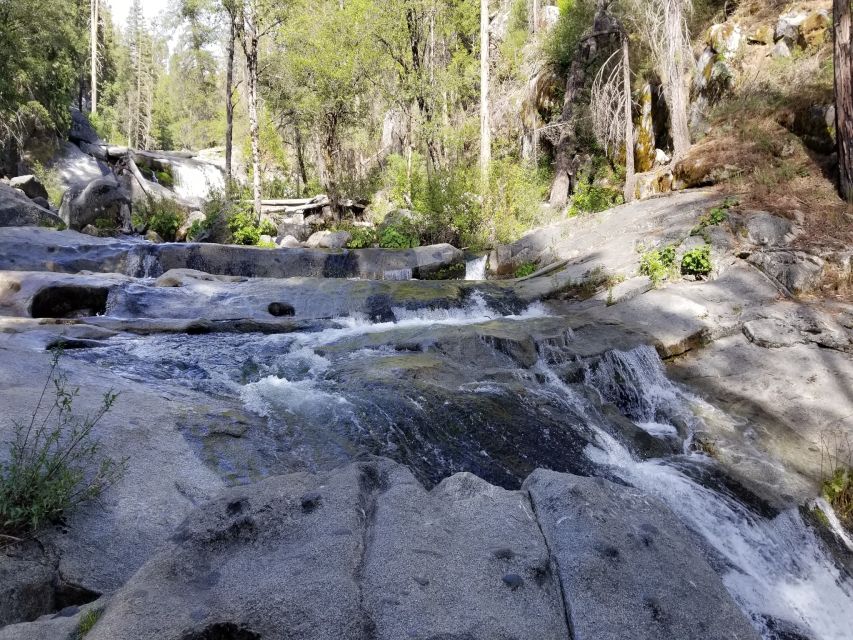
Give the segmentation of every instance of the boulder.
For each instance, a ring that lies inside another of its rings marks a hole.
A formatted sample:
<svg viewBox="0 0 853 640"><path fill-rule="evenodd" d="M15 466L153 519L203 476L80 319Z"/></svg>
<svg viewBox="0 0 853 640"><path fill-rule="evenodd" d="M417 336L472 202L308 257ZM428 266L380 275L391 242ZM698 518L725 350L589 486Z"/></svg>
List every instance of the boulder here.
<svg viewBox="0 0 853 640"><path fill-rule="evenodd" d="M671 638L703 640L758 640L758 636L703 556L693 534L661 503L640 491L599 478L587 478L538 470L527 479L523 487L529 492L539 524L551 550L552 570L561 582L574 638L593 638L600 640Z"/></svg>
<svg viewBox="0 0 853 640"><path fill-rule="evenodd" d="M144 236L147 241L154 243L159 244L164 242L162 237L155 231L149 229Z"/></svg>
<svg viewBox="0 0 853 640"><path fill-rule="evenodd" d="M29 621L54 610L55 596L56 569L43 560L12 557L0 552L0 627L19 622Z"/></svg>
<svg viewBox="0 0 853 640"><path fill-rule="evenodd" d="M804 294L814 291L820 285L825 265L825 261L819 257L800 251L761 251L749 256L748 261L772 278L789 292L795 295Z"/></svg>
<svg viewBox="0 0 853 640"><path fill-rule="evenodd" d="M351 233L344 231L333 232L331 231L318 231L311 235L307 241L307 247L312 248L343 249L351 238Z"/></svg>
<svg viewBox="0 0 853 640"><path fill-rule="evenodd" d="M59 227L63 225L63 220L50 211L38 205L25 196L22 192L5 184L0 183L0 227L23 226L54 226Z"/></svg>
<svg viewBox="0 0 853 640"><path fill-rule="evenodd" d="M78 108L71 108L71 127L69 131L68 136L71 141L79 143L98 144L102 142L100 138L88 119Z"/></svg>
<svg viewBox="0 0 853 640"><path fill-rule="evenodd" d="M772 48L771 55L775 58L790 58L792 54L789 46L785 41L780 41Z"/></svg>
<svg viewBox="0 0 853 640"><path fill-rule="evenodd" d="M196 223L200 224L205 222L206 216L202 211L191 211L188 215L183 223L176 233L175 239L178 241L188 240L188 233L192 226Z"/></svg>
<svg viewBox="0 0 853 640"><path fill-rule="evenodd" d="M33 175L23 175L11 179L10 186L22 190L25 195L31 199L40 198L47 199L48 195L47 191L43 184Z"/></svg>
<svg viewBox="0 0 853 640"><path fill-rule="evenodd" d="M287 235L283 237L278 239L277 242L278 246L284 248L296 248L302 246L300 242L296 238L291 235Z"/></svg>
<svg viewBox="0 0 853 640"><path fill-rule="evenodd" d="M832 20L829 14L826 10L819 10L809 15L802 23L799 27L798 42L803 48L818 47L825 43L831 39L830 28L832 24Z"/></svg>
<svg viewBox="0 0 853 640"><path fill-rule="evenodd" d="M726 23L712 25L708 30L706 37L707 44L718 54L725 57L729 57L738 51L743 39L743 34L740 25L732 22L724 22Z"/></svg>
<svg viewBox="0 0 853 640"><path fill-rule="evenodd" d="M100 227L109 226L129 232L131 227L130 217L131 203L130 195L121 186L113 176L94 180L84 188L70 187L63 197L59 215L69 228L79 230L90 224L101 223L94 225Z"/></svg>
<svg viewBox="0 0 853 640"><path fill-rule="evenodd" d="M78 185L85 187L91 181L104 176L112 175L112 170L106 163L101 161L96 157L85 152L78 146L70 142L65 142L49 163L49 168L54 170L63 189L67 189L71 186ZM94 149L102 149L94 145L87 145L82 143L84 147Z"/></svg>
<svg viewBox="0 0 853 640"><path fill-rule="evenodd" d="M755 45L769 45L774 43L774 30L772 26L765 24L757 27L747 35L747 43Z"/></svg>
<svg viewBox="0 0 853 640"><path fill-rule="evenodd" d="M777 22L774 33L774 39L776 42L783 41L789 49L799 42L800 36L800 27L806 20L809 14L794 11L780 16Z"/></svg>
<svg viewBox="0 0 853 640"><path fill-rule="evenodd" d="M795 230L794 224L790 220L762 211L749 211L743 213L743 218L736 223L736 230L752 244L764 247L779 247L787 244L794 238Z"/></svg>

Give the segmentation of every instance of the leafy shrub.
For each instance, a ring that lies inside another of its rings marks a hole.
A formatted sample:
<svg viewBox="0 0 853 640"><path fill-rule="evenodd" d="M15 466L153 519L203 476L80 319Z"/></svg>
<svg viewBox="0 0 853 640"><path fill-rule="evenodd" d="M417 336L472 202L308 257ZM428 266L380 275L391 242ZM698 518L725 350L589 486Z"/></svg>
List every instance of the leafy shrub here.
<svg viewBox="0 0 853 640"><path fill-rule="evenodd" d="M514 278L522 278L531 275L536 272L537 266L533 263L524 263L517 267L514 273Z"/></svg>
<svg viewBox="0 0 853 640"><path fill-rule="evenodd" d="M59 173L56 169L46 169L39 161L34 161L32 168L33 174L45 188L48 194L48 201L56 207L60 206L64 190Z"/></svg>
<svg viewBox="0 0 853 640"><path fill-rule="evenodd" d="M377 241L376 233L374 229L367 227L354 227L346 230L352 235L346 246L351 249L358 249L372 247Z"/></svg>
<svg viewBox="0 0 853 640"><path fill-rule="evenodd" d="M655 249L644 252L641 257L640 264L640 273L649 277L656 288L668 277L675 260L675 246L669 245L659 249Z"/></svg>
<svg viewBox="0 0 853 640"><path fill-rule="evenodd" d="M573 216L583 213L593 213L605 210L624 203L624 197L621 192L613 188L586 181L582 181L579 185L572 202L568 215Z"/></svg>
<svg viewBox="0 0 853 640"><path fill-rule="evenodd" d="M728 219L728 211L732 208L739 205L738 199L728 198L720 205L713 208L704 215L700 217L697 227L692 230L692 235L698 235L704 228L721 224Z"/></svg>
<svg viewBox="0 0 853 640"><path fill-rule="evenodd" d="M416 232L405 225L388 226L381 230L379 234L379 245L383 248L389 248L400 249L413 248L419 246L419 239Z"/></svg>
<svg viewBox="0 0 853 640"><path fill-rule="evenodd" d="M30 419L14 423L14 439L10 445L8 461L0 463L0 533L13 536L36 531L67 513L83 502L96 498L108 487L122 477L126 468L126 460L117 462L101 454L101 444L92 434L94 428L114 405L117 395L111 391L105 394L98 410L86 416L75 415L72 404L79 394L79 389L70 387L67 377L58 367L61 354L58 350L54 354L49 374ZM51 388L55 397L51 404L45 400Z"/></svg>
<svg viewBox="0 0 853 640"><path fill-rule="evenodd" d="M278 236L278 229L272 221L268 219L263 219L259 227L259 233L262 235L266 235L274 237Z"/></svg>
<svg viewBox="0 0 853 640"><path fill-rule="evenodd" d="M239 211L231 216L228 221L228 226L232 234L232 239L236 244L247 245L254 245L258 244L261 234L254 213L250 211Z"/></svg>
<svg viewBox="0 0 853 640"><path fill-rule="evenodd" d="M711 272L712 268L710 252L711 248L708 244L693 249L684 254L681 264L681 271L682 275L705 276Z"/></svg>
<svg viewBox="0 0 853 640"><path fill-rule="evenodd" d="M167 241L174 241L178 230L186 219L186 214L176 202L167 198L153 202L149 210L148 223L149 229L153 230L162 238Z"/></svg>

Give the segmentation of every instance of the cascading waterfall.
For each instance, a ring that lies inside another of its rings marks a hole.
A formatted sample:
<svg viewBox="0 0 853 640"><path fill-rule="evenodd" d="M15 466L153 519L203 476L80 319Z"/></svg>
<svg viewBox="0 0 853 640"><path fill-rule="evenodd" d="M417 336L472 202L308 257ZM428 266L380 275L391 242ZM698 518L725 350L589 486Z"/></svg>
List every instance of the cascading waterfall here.
<svg viewBox="0 0 853 640"><path fill-rule="evenodd" d="M671 459L639 461L609 433L597 427L598 447L588 447L587 456L597 464L606 467L623 480L660 498L694 531L701 535L715 555L725 563L724 583L766 638L780 638L783 633L802 634L815 640L841 640L849 637L853 628L853 582L843 574L795 508L770 519L759 516L733 497L702 485L684 472L686 464L714 465L712 460L700 454L691 454ZM587 371L587 383L596 388L606 400L615 403L639 424L661 424L667 410L701 401L684 393L668 380L655 350L646 346L627 352L610 352L600 361L598 369ZM566 403L575 408L582 403L577 394L544 365L540 365L549 382L564 394Z"/></svg>
<svg viewBox="0 0 853 640"><path fill-rule="evenodd" d="M465 280L470 281L481 281L486 279L486 268L488 257L489 256L485 255L466 262L466 269Z"/></svg>
<svg viewBox="0 0 853 640"><path fill-rule="evenodd" d="M223 190L225 185L223 169L213 164L190 159L172 159L172 169L175 180L174 189L177 195L186 200L199 202L207 198L211 191Z"/></svg>
<svg viewBox="0 0 853 640"><path fill-rule="evenodd" d="M640 460L611 434L612 427L590 395L598 395L648 432L662 438L686 437L691 425L700 427L698 415L716 411L669 381L657 353L649 347L610 352L580 367L582 381L567 384L556 370L576 361L557 340L538 344L541 359L532 371L518 368L508 376L521 382L525 397L519 397L519 388L500 379L478 378L479 370L459 388L459 393L496 400L507 410L515 403L535 407L528 429L576 429L584 432L577 454L558 449L555 455L584 457L593 471L643 489L663 502L704 541L711 561L721 574L727 588L767 640L840 640L849 638L853 623L853 586L795 508L769 517L703 479L720 473L716 462L701 454L688 452L664 458ZM310 469L340 464L359 451L360 441L376 444L382 454L397 458L400 446L411 447L421 466L439 466L446 471L460 470L453 450L438 446L422 428L444 429L436 414L456 396L423 397L420 393L400 394L396 388L384 396L382 387L349 385L348 376L361 376L384 358L396 358L398 353L378 335L396 330L420 337L431 329L446 330L493 321L502 317L475 293L466 309L393 310L397 322L374 323L361 316L337 319L336 326L319 331L265 336L164 336L126 340L101 357L97 348L77 354L106 361L112 369L149 380L180 381L207 392L236 394L247 409L268 419L268 446L274 459L284 450ZM537 304L506 320L547 317L546 308ZM489 455L487 451L474 451L469 460ZM524 433L526 439L537 441L537 433ZM547 451L536 450L541 461L546 460ZM422 422L406 423L408 413ZM552 420L555 413L564 421L558 425Z"/></svg>

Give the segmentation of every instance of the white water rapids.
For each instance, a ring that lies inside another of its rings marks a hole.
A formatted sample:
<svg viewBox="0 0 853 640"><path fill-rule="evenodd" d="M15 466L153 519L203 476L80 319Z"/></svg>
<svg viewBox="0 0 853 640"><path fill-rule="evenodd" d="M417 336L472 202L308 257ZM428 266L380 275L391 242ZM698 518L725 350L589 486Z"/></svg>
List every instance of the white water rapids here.
<svg viewBox="0 0 853 640"><path fill-rule="evenodd" d="M669 381L654 349L644 346L627 352L612 351L582 366L583 381L568 383L559 376L561 346L539 345L540 360L533 370L517 370L534 400L538 396L567 414L579 414L592 436L583 453L604 475L614 476L660 499L705 543L708 555L730 593L766 639L850 640L853 636L853 584L795 508L770 516L762 515L727 490L699 478L721 473L715 460L685 448L684 454L647 460L638 459L610 433L598 407L587 395L595 392L646 431L659 438L677 438L677 425L699 426L700 416L720 412ZM382 429L395 428L393 418L378 415L386 407L376 406L376 415L355 414L358 399L336 374L336 368L363 357L365 346L342 355L334 349L344 341L377 339L371 353L394 357L393 347L383 347L383 333L399 330L427 334L432 327L462 327L504 318L510 322L546 317L548 311L538 303L516 316L501 316L476 294L467 309L393 310L397 322L373 323L361 316L337 319L335 327L313 332L262 336L137 338L124 345L123 361L130 355L152 367L159 362L180 363L181 372L191 372L202 385L218 385L238 394L246 407L257 414L272 417L289 414L295 422L321 419L323 426L351 421L361 430L385 436ZM464 393L500 395L508 402L525 402L496 381L472 379L460 388ZM267 354L267 360L259 361L259 374L251 380L239 380L233 369L251 353ZM399 400L412 403L412 411L433 411L436 405L418 406L418 396ZM347 447L343 437L333 435L321 445Z"/></svg>
<svg viewBox="0 0 853 640"><path fill-rule="evenodd" d="M208 197L211 191L222 191L225 185L224 174L221 168L211 163L190 159L172 159L172 168L175 181L174 190L177 195L186 200L199 202Z"/></svg>

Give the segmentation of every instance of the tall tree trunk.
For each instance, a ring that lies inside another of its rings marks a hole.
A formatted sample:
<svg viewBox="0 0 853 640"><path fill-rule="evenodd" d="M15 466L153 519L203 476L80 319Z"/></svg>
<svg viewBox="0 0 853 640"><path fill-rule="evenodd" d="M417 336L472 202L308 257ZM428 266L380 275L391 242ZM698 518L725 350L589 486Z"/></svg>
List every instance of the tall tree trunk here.
<svg viewBox="0 0 853 640"><path fill-rule="evenodd" d="M484 195L488 186L488 175L491 158L491 130L489 108L489 0L481 0L480 7L480 112L480 163L482 190Z"/></svg>
<svg viewBox="0 0 853 640"><path fill-rule="evenodd" d="M233 157L233 134L234 102L233 98L235 46L235 42L237 35L236 15L229 10L229 39L227 49L226 88L226 121L225 144L225 165L226 183L229 187L233 180L232 155Z"/></svg>
<svg viewBox="0 0 853 640"><path fill-rule="evenodd" d="M257 17L247 8L244 18L242 33L243 47L246 60L246 75L252 158L254 211L259 221L261 214L261 179L258 104L258 72L259 38L255 21Z"/></svg>
<svg viewBox="0 0 853 640"><path fill-rule="evenodd" d="M561 127L555 151L555 175L553 180L549 198L550 204L555 207L562 207L566 205L569 194L573 191L575 175L574 157L576 150L575 125L575 102L584 84L586 75L584 71L585 61L581 59L582 55L580 49L571 64L567 81L563 108L560 119Z"/></svg>
<svg viewBox="0 0 853 640"><path fill-rule="evenodd" d="M530 29L532 33L537 33L539 29L539 25L541 8L541 0L532 0L531 15L531 20Z"/></svg>
<svg viewBox="0 0 853 640"><path fill-rule="evenodd" d="M99 0L91 0L90 31L91 65L91 113L97 114L97 86L98 82L97 77L97 59L98 37L99 15Z"/></svg>
<svg viewBox="0 0 853 640"><path fill-rule="evenodd" d="M853 204L853 30L850 0L834 0L834 55L836 106L836 133L838 149L839 177L839 190L841 197L849 203Z"/></svg>
<svg viewBox="0 0 853 640"><path fill-rule="evenodd" d="M629 43L627 34L623 34L622 43L624 104L625 116L625 143L626 165L626 176L624 194L624 198L626 202L632 201L634 196L635 176L634 135L632 100L630 69Z"/></svg>
<svg viewBox="0 0 853 640"><path fill-rule="evenodd" d="M670 115L670 126L673 143L673 157L678 160L688 152L691 145L688 114L689 96L687 88L686 73L687 62L683 58L690 53L689 43L685 41L683 1L678 0L668 3L665 23L668 52L665 61L664 91Z"/></svg>
<svg viewBox="0 0 853 640"><path fill-rule="evenodd" d="M300 128L298 125L294 127L295 135L295 142L297 162L301 184L301 188L299 190L300 195L306 195L307 189L308 179L304 154L304 144Z"/></svg>

